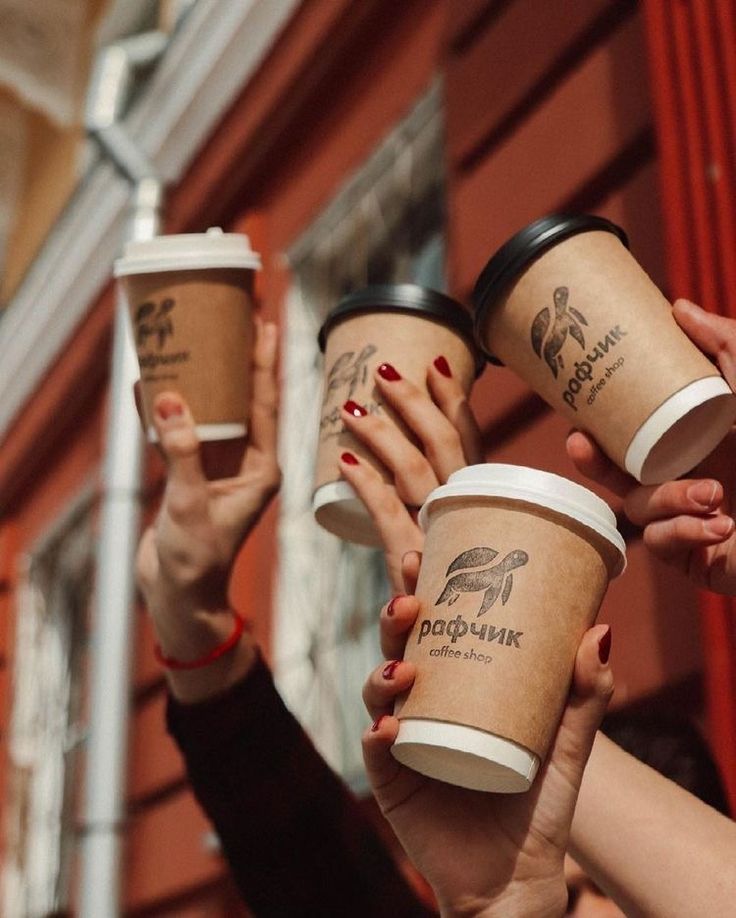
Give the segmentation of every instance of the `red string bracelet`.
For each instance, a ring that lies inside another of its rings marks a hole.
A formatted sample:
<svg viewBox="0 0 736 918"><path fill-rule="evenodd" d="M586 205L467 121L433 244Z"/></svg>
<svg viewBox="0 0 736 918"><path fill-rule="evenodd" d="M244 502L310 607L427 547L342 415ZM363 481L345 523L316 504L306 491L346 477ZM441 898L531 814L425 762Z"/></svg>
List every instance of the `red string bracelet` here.
<svg viewBox="0 0 736 918"><path fill-rule="evenodd" d="M154 644L154 655L159 664L169 670L191 670L204 667L214 662L235 647L241 637L245 627L245 620L237 611L230 609L235 622L233 630L226 640L203 656L191 661L183 661L170 657L165 656L159 644Z"/></svg>

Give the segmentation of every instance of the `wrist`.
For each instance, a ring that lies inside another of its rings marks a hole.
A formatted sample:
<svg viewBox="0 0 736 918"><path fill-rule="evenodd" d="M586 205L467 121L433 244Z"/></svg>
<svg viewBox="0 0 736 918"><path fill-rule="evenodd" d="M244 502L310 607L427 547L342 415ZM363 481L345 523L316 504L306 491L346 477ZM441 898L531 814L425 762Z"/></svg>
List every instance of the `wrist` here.
<svg viewBox="0 0 736 918"><path fill-rule="evenodd" d="M157 658L163 664L171 693L181 703L195 703L215 696L225 691L248 673L257 659L256 646L247 630L240 627L241 619L228 609L215 612L201 610L188 616L186 626L168 634L168 641L157 628L158 645Z"/></svg>
<svg viewBox="0 0 736 918"><path fill-rule="evenodd" d="M560 918L565 915L568 898L564 878L554 881L546 879L535 880L513 881L503 888L486 896L462 897L449 905L441 906L440 911L442 918Z"/></svg>

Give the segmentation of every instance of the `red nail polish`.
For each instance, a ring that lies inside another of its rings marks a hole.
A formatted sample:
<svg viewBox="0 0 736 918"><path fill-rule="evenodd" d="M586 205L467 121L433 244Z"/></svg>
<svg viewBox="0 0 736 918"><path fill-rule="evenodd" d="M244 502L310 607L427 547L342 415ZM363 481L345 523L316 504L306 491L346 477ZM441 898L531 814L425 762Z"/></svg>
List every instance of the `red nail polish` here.
<svg viewBox="0 0 736 918"><path fill-rule="evenodd" d="M179 402L172 398L164 398L157 403L156 408L156 412L163 420L167 420L172 417L183 416L183 406Z"/></svg>
<svg viewBox="0 0 736 918"><path fill-rule="evenodd" d="M438 356L434 361L434 365L439 372L443 375L448 378L452 378L452 373L449 364L444 356Z"/></svg>
<svg viewBox="0 0 736 918"><path fill-rule="evenodd" d="M399 594L391 599L387 607L386 613L387 617L392 617L395 613L395 602L404 594Z"/></svg>
<svg viewBox="0 0 736 918"><path fill-rule="evenodd" d="M355 466L359 464L359 461L355 455L350 452L345 451L341 455L341 460L346 464Z"/></svg>
<svg viewBox="0 0 736 918"><path fill-rule="evenodd" d="M395 671L401 661L395 660L389 662L382 671L382 676L385 680L389 680L393 679Z"/></svg>
<svg viewBox="0 0 736 918"><path fill-rule="evenodd" d="M387 715L381 715L374 721L371 727L371 732L377 732L380 728L381 723Z"/></svg>
<svg viewBox="0 0 736 918"><path fill-rule="evenodd" d="M367 416L367 410L362 406L351 400L349 400L343 404L343 409L356 418Z"/></svg>
<svg viewBox="0 0 736 918"><path fill-rule="evenodd" d="M603 664L607 663L609 659L611 649L612 635L610 625L607 630L598 641L598 650L600 662Z"/></svg>
<svg viewBox="0 0 736 918"><path fill-rule="evenodd" d="M402 377L392 365L387 363L382 363L378 368L379 375L384 379L388 381L396 381L401 380Z"/></svg>

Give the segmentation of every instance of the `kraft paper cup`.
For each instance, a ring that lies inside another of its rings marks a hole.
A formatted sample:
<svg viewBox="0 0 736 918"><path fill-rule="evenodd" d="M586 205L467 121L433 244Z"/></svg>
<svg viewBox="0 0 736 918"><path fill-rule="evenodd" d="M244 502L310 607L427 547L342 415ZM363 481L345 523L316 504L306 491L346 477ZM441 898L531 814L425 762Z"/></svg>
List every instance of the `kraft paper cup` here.
<svg viewBox="0 0 736 918"><path fill-rule="evenodd" d="M374 383L374 370L383 362L396 366L401 375L426 391L427 368L441 354L448 360L454 375L468 393L485 362L472 342L472 321L466 309L450 298L438 292L412 284L389 284L366 287L345 297L327 317L319 333L319 344L325 355L325 377L312 508L320 525L345 540L366 545L381 545L380 539L367 510L348 483L341 478L339 458L346 449L376 468L388 482L391 475L361 443L345 430L339 411L346 401L351 400L365 407L369 413L380 413L410 437L410 433L382 398Z"/></svg>
<svg viewBox="0 0 736 918"><path fill-rule="evenodd" d="M718 370L675 323L670 304L629 252L627 238L622 229L602 218L588 215L551 215L532 223L509 240L488 262L474 289L476 341L488 357L511 367L556 410L577 427L589 432L618 465L644 484L659 483L685 474L707 456L729 431L736 417L736 398Z"/></svg>
<svg viewBox="0 0 736 918"><path fill-rule="evenodd" d="M466 467L430 494L418 517L426 536L417 592L422 610L406 645L405 659L416 665L417 675L409 695L395 707L401 725L392 752L398 761L428 776L474 790L510 793L527 791L548 752L569 692L576 653L584 632L594 623L610 579L620 574L625 566L625 545L610 507L587 489L556 475L520 466L488 464Z"/></svg>
<svg viewBox="0 0 736 918"><path fill-rule="evenodd" d="M200 441L238 439L246 436L251 394L251 358L254 336L252 313L254 272L260 268L260 256L251 249L247 235L230 234L214 228L203 234L168 235L126 245L123 256L115 262L115 276L120 279L127 299L141 375L144 417L149 441L158 439L152 421L152 406L158 393L171 389L180 393L190 406Z"/></svg>

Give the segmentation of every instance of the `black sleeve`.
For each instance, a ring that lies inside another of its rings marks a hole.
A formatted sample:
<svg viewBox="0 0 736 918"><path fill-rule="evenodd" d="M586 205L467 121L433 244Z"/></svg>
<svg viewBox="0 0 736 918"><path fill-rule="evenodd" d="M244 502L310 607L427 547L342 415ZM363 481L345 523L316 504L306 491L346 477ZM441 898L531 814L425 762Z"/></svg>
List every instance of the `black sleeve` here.
<svg viewBox="0 0 736 918"><path fill-rule="evenodd" d="M245 678L221 695L196 704L184 705L169 697L166 726L183 753L194 794L215 826L235 880L245 900L258 918L298 918L302 916L369 918L388 916L426 918L434 913L417 900L352 794L323 760L278 695L267 667L260 658Z"/></svg>

